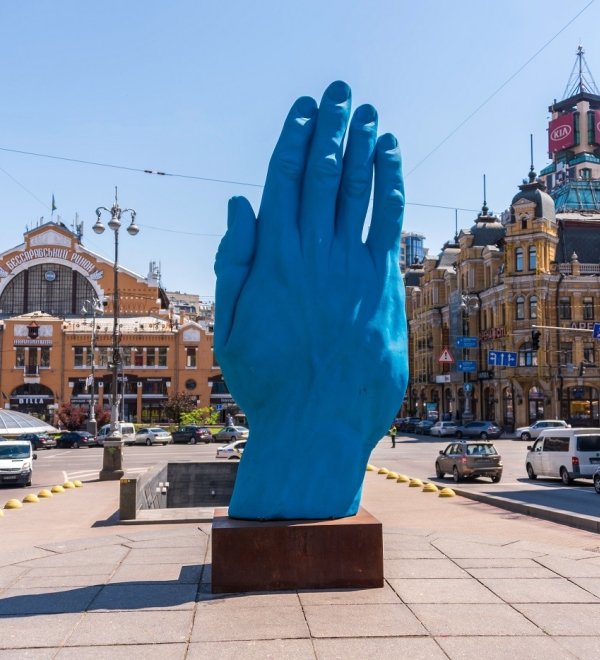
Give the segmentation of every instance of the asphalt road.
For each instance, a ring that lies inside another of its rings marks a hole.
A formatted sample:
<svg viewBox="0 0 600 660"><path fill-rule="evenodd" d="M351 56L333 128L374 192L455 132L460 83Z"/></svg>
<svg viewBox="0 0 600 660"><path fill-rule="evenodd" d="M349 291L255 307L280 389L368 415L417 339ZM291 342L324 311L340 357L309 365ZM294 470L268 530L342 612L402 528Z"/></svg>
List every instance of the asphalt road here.
<svg viewBox="0 0 600 660"><path fill-rule="evenodd" d="M563 486L559 479L539 479L531 482L527 477L524 466L528 443L516 440L501 439L494 442L503 459L504 469L502 481L495 485L485 478L460 482L460 488L503 497L530 504L535 504L590 516L600 516L600 496L596 494L591 481L581 480L570 486ZM38 458L35 462L32 486L26 489L10 486L0 486L0 492L8 494L12 491L33 492L67 480L96 481L102 466L102 448L97 448L39 450ZM436 478L434 468L435 456L452 440L448 438L439 439L426 436L398 436L395 449L391 449L391 440L385 436L372 451L371 462L379 467L384 466L392 470L431 481L438 484L453 485L452 479L448 477L442 480ZM206 445L133 446L124 448L124 468L129 471L142 472L158 463L173 461L214 461L218 443Z"/></svg>
<svg viewBox="0 0 600 660"><path fill-rule="evenodd" d="M533 504L567 511L579 514L598 517L600 513L600 496L596 494L591 480L577 480L570 486L564 486L559 479L538 479L534 481L528 480L525 468L525 460L527 446L533 443L509 439L501 439L493 441L502 458L504 469L501 483L493 484L488 478L460 481L461 490L479 492L502 497L529 504ZM453 439L411 435L397 437L396 448L392 449L390 439L386 437L379 442L371 456L371 462L379 467L383 466L393 470L410 476L429 480L437 484L454 485L451 477L447 476L443 479L438 479L435 475L434 463L437 453L445 448Z"/></svg>

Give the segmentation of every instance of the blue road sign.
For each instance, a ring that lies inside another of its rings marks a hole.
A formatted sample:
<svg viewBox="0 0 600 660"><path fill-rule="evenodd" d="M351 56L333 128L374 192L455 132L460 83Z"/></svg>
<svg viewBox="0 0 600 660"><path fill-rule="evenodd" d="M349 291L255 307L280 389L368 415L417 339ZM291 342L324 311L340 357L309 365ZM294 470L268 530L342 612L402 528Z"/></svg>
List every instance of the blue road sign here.
<svg viewBox="0 0 600 660"><path fill-rule="evenodd" d="M600 339L600 323L594 323L593 330L593 338L596 339Z"/></svg>
<svg viewBox="0 0 600 660"><path fill-rule="evenodd" d="M457 361L457 371L464 372L473 372L477 371L477 362L473 360L461 360Z"/></svg>
<svg viewBox="0 0 600 660"><path fill-rule="evenodd" d="M517 352L502 351L498 351L490 350L488 353L488 366L494 366L517 367Z"/></svg>
<svg viewBox="0 0 600 660"><path fill-rule="evenodd" d="M478 338L471 336L460 336L456 337L455 346L458 348L462 348L466 349L473 348L478 348Z"/></svg>

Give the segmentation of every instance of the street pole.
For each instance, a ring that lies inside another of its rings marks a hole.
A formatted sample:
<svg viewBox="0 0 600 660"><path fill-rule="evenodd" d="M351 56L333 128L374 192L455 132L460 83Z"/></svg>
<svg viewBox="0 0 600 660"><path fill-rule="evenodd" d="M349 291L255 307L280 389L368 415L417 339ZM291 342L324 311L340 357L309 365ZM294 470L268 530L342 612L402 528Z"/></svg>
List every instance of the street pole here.
<svg viewBox="0 0 600 660"><path fill-rule="evenodd" d="M87 424L87 431L95 437L97 434L97 423L95 415L95 359L96 337L96 320L97 314L103 314L103 306L97 298L90 300L86 300L82 308L83 315L92 314L92 320L91 353L91 382L90 409L89 418Z"/></svg>
<svg viewBox="0 0 600 660"><path fill-rule="evenodd" d="M140 229L135 222L136 212L132 209L121 209L118 204L117 190L115 186L115 200L111 209L104 207L97 207L96 212L97 220L93 227L94 233L101 234L106 230L101 221L102 212L110 213L111 218L107 225L114 233L115 250L114 255L113 310L112 354L111 421L111 433L104 442L103 461L103 467L99 475L100 480L119 480L123 475L123 440L120 430L119 415L118 373L121 360L120 353L119 314L119 273L118 269L119 243L119 230L121 226L121 217L128 213L131 218L131 222L126 231L132 236L136 236Z"/></svg>

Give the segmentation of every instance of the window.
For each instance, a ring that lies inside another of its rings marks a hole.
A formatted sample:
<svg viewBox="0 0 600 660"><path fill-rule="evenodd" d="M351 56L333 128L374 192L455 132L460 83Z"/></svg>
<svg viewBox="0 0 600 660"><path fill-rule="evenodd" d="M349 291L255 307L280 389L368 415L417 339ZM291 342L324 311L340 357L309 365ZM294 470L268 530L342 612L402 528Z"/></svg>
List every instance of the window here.
<svg viewBox="0 0 600 660"><path fill-rule="evenodd" d="M591 168L581 168L580 173L580 178L583 180L590 180L591 178Z"/></svg>
<svg viewBox="0 0 600 660"><path fill-rule="evenodd" d="M516 272L522 272L523 270L523 249L518 247L515 251L515 268Z"/></svg>
<svg viewBox="0 0 600 660"><path fill-rule="evenodd" d="M572 342L560 342L560 361L561 365L573 364L573 346Z"/></svg>
<svg viewBox="0 0 600 660"><path fill-rule="evenodd" d="M537 296L531 296L530 298L529 311L530 311L529 318L532 319L537 319L537 307L538 301Z"/></svg>
<svg viewBox="0 0 600 660"><path fill-rule="evenodd" d="M537 366L537 351L533 351L531 343L528 342L521 345L519 349L519 366L526 367Z"/></svg>
<svg viewBox="0 0 600 660"><path fill-rule="evenodd" d="M74 349L74 367L84 367L84 347L80 347L76 346Z"/></svg>
<svg viewBox="0 0 600 660"><path fill-rule="evenodd" d="M537 252L536 247L532 246L528 248L528 267L530 271L535 271L537 267Z"/></svg>
<svg viewBox="0 0 600 660"><path fill-rule="evenodd" d="M90 348L86 348L85 355L85 366L90 367L92 366L92 357L91 346Z"/></svg>
<svg viewBox="0 0 600 660"><path fill-rule="evenodd" d="M50 347L42 347L41 349L40 362L40 367L42 367L46 368L50 367Z"/></svg>
<svg viewBox="0 0 600 660"><path fill-rule="evenodd" d="M152 367L156 366L156 351L154 347L148 347L146 353L146 366L148 367Z"/></svg>
<svg viewBox="0 0 600 660"><path fill-rule="evenodd" d="M515 313L515 317L517 320L521 320L525 318L525 300L523 296L518 296L516 299Z"/></svg>
<svg viewBox="0 0 600 660"><path fill-rule="evenodd" d="M560 298L559 303L559 318L563 320L571 320L571 302L570 298Z"/></svg>
<svg viewBox="0 0 600 660"><path fill-rule="evenodd" d="M132 366L132 347L121 347L121 363L122 367L128 367Z"/></svg>
<svg viewBox="0 0 600 660"><path fill-rule="evenodd" d="M197 349L194 347L186 347L186 367L191 368L196 368L196 357Z"/></svg>
<svg viewBox="0 0 600 660"><path fill-rule="evenodd" d="M591 365L595 364L595 344L585 344L583 350L583 357L585 362Z"/></svg>
<svg viewBox="0 0 600 660"><path fill-rule="evenodd" d="M134 362L134 366L138 367L142 367L143 365L143 349L141 348L136 348L134 354L133 353Z"/></svg>
<svg viewBox="0 0 600 660"><path fill-rule="evenodd" d="M158 350L158 366L161 367L166 367L167 365L167 347L159 347Z"/></svg>
<svg viewBox="0 0 600 660"><path fill-rule="evenodd" d="M107 368L109 363L109 347L101 347L96 350L98 350L97 361L98 367L103 368Z"/></svg>
<svg viewBox="0 0 600 660"><path fill-rule="evenodd" d="M21 347L16 348L15 357L15 366L18 367L24 367L25 365L25 348Z"/></svg>
<svg viewBox="0 0 600 660"><path fill-rule="evenodd" d="M589 297L585 297L587 298L583 298L583 320L591 321L594 320L594 303L593 298Z"/></svg>

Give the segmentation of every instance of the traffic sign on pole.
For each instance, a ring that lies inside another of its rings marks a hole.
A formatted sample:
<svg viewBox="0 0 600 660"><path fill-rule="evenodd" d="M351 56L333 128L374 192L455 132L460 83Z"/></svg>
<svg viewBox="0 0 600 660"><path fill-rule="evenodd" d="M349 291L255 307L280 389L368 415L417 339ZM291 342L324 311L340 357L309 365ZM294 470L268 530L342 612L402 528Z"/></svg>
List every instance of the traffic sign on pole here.
<svg viewBox="0 0 600 660"><path fill-rule="evenodd" d="M440 356L438 359L438 362L443 363L453 363L455 362L454 358L447 347L444 347Z"/></svg>
<svg viewBox="0 0 600 660"><path fill-rule="evenodd" d="M474 360L459 360L457 363L457 367L458 371L463 372L473 372L477 371L477 362Z"/></svg>
<svg viewBox="0 0 600 660"><path fill-rule="evenodd" d="M478 347L478 338L473 336L460 336L456 337L455 344L456 347L465 349L476 348Z"/></svg>
<svg viewBox="0 0 600 660"><path fill-rule="evenodd" d="M517 367L517 353L515 352L490 350L488 353L488 366L494 366Z"/></svg>
<svg viewBox="0 0 600 660"><path fill-rule="evenodd" d="M600 339L600 323L594 323L593 330L593 338L596 339Z"/></svg>

